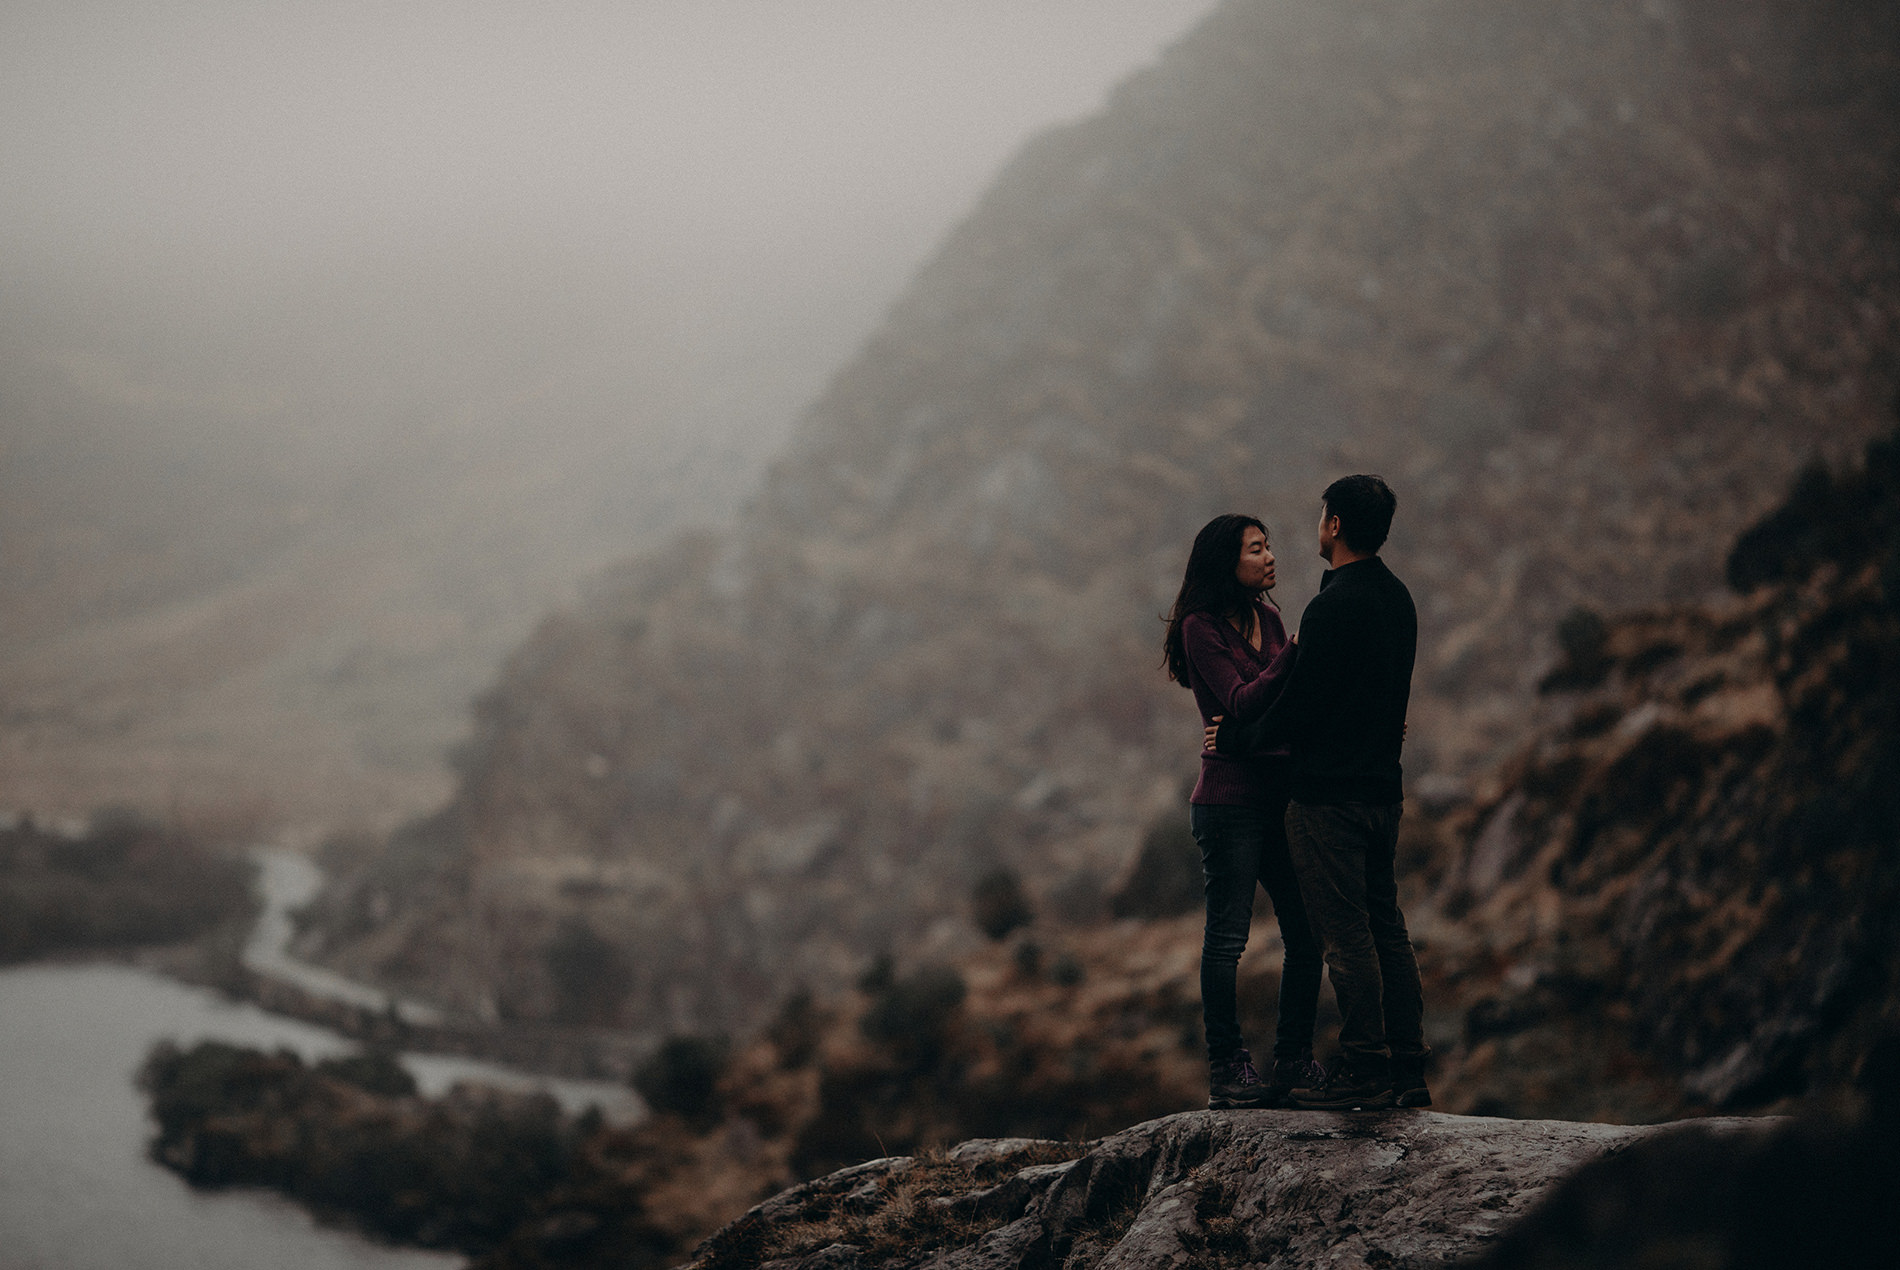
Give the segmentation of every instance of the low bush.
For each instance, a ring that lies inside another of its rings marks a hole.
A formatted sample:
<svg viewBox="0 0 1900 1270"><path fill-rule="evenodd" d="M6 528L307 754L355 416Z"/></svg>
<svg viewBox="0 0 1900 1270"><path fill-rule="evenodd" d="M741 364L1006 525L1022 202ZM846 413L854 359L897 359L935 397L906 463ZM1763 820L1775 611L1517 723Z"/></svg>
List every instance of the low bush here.
<svg viewBox="0 0 1900 1270"><path fill-rule="evenodd" d="M543 1243L521 1232L538 1230L550 1206L582 1204L595 1192L608 1198L585 1216L606 1249L646 1239L656 1254L642 1261L572 1255L565 1265L661 1265L685 1250L661 1246L597 1167L585 1141L601 1131L598 1121L565 1117L551 1096L460 1087L444 1099L413 1098L413 1084L391 1055L371 1053L307 1066L294 1052L267 1053L208 1041L186 1050L166 1042L154 1047L138 1075L160 1129L151 1149L153 1157L197 1186L265 1185L279 1190L328 1217L343 1218L384 1239L490 1257L493 1267L542 1264L499 1249Z"/></svg>
<svg viewBox="0 0 1900 1270"><path fill-rule="evenodd" d="M724 1037L677 1036L669 1038L637 1068L631 1080L635 1089L654 1111L682 1116L690 1120L703 1120L716 1116L716 1089L728 1061L729 1045Z"/></svg>
<svg viewBox="0 0 1900 1270"><path fill-rule="evenodd" d="M1203 904L1203 872L1198 844L1190 832L1185 810L1169 812L1153 821L1145 833L1134 866L1110 899L1110 912L1117 918L1163 919L1198 910Z"/></svg>
<svg viewBox="0 0 1900 1270"><path fill-rule="evenodd" d="M1027 925L1033 920L1034 913L1017 874L1008 868L999 868L984 875L974 886L972 897L973 917L978 927L992 940L1001 940L1014 930Z"/></svg>
<svg viewBox="0 0 1900 1270"><path fill-rule="evenodd" d="M214 849L182 833L122 810L100 814L86 833L74 838L42 828L29 820L0 832L0 965L55 953L181 942L203 935L225 923L247 921L252 911L251 863L236 854Z"/></svg>

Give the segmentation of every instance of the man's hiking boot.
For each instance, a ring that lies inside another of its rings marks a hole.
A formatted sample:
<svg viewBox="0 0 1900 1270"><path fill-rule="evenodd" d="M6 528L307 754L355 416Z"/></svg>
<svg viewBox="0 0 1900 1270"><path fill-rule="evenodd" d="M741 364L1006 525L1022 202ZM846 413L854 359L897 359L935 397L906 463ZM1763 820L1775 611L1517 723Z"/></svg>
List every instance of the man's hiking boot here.
<svg viewBox="0 0 1900 1270"><path fill-rule="evenodd" d="M1209 1110L1272 1107L1280 1104L1271 1098L1268 1085L1262 1081L1248 1051L1242 1048L1232 1060L1210 1064L1210 1079Z"/></svg>
<svg viewBox="0 0 1900 1270"><path fill-rule="evenodd" d="M1289 1106L1309 1110L1354 1111L1384 1109L1394 1105L1393 1083L1389 1077L1379 1073L1358 1071L1343 1060L1325 1073L1323 1080L1313 1085L1304 1085L1291 1091L1288 1098Z"/></svg>
<svg viewBox="0 0 1900 1270"><path fill-rule="evenodd" d="M1395 1106L1406 1108L1419 1108L1428 1107L1433 1103L1424 1075L1424 1058L1410 1060L1394 1060L1392 1064L1392 1086Z"/></svg>
<svg viewBox="0 0 1900 1270"><path fill-rule="evenodd" d="M1265 1105L1272 1107L1285 1107L1294 1088L1318 1086L1325 1081L1325 1069L1309 1056L1297 1059L1276 1059L1267 1083L1271 1101Z"/></svg>

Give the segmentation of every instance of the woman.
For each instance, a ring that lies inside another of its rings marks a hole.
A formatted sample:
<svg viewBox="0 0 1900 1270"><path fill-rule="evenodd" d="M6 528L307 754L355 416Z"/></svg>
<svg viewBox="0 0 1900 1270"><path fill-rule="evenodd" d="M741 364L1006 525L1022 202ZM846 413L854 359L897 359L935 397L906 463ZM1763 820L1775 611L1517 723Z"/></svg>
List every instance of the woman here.
<svg viewBox="0 0 1900 1270"><path fill-rule="evenodd" d="M1320 1074L1311 1056L1322 963L1289 857L1284 823L1289 759L1285 750L1237 758L1205 749L1198 781L1190 798L1190 827L1202 853L1206 915L1201 971L1204 1025L1210 1069L1210 1108L1278 1106L1294 1086L1310 1084ZM1254 517L1232 514L1209 521L1194 541L1179 593L1167 621L1164 651L1169 678L1193 690L1205 726L1222 716L1245 722L1262 714L1282 689L1297 649L1288 641L1278 610L1262 600L1275 582L1274 558L1265 525ZM1274 908L1284 947L1274 1059L1269 1076L1263 1081L1242 1041L1236 1005L1236 970L1248 938L1256 882L1264 885Z"/></svg>

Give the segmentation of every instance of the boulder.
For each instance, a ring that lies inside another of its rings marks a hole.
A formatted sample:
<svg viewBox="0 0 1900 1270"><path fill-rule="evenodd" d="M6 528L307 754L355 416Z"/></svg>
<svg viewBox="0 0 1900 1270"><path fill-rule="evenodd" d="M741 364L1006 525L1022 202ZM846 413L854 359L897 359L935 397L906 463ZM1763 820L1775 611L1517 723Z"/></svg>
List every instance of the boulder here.
<svg viewBox="0 0 1900 1270"><path fill-rule="evenodd" d="M728 1270L757 1266L780 1270L979 1270L1261 1265L1283 1270L1340 1266L1437 1266L1463 1261L1483 1251L1556 1182L1589 1163L1643 1141L1682 1134L1763 1137L1776 1121L1738 1118L1696 1121L1689 1126L1632 1126L1470 1117L1411 1111L1349 1114L1261 1110L1183 1113L1152 1120L1090 1144L1010 1139L969 1141L948 1152L876 1160L794 1187L765 1202L710 1237L697 1249L690 1270Z"/></svg>

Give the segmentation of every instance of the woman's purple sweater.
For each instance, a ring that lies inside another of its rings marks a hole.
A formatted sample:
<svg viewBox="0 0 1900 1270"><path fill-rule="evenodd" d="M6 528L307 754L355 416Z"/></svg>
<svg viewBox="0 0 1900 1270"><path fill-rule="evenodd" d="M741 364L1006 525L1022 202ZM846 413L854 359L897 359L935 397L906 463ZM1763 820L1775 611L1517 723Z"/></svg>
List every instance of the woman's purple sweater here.
<svg viewBox="0 0 1900 1270"><path fill-rule="evenodd" d="M1225 620L1198 613L1183 618L1181 628L1191 687L1205 726L1217 715L1245 722L1262 715L1282 691L1298 650L1288 641L1281 618L1275 609L1256 601L1262 646L1257 650ZM1203 749L1201 775L1189 799L1193 804L1271 807L1267 780L1275 768L1285 768L1289 751L1283 746L1240 758Z"/></svg>

